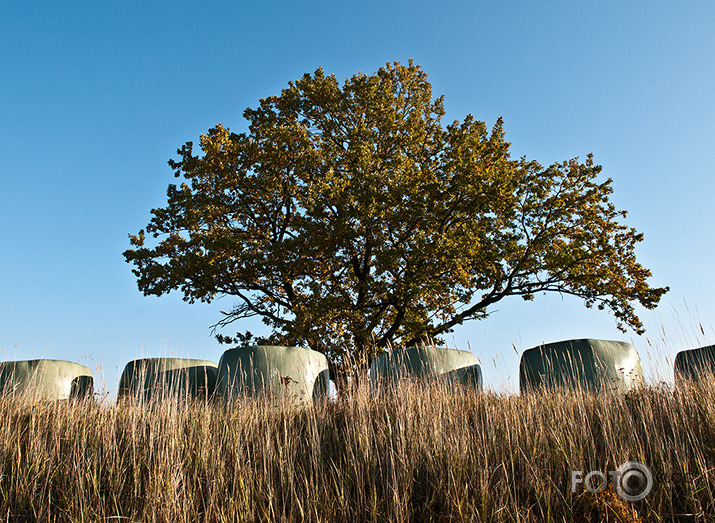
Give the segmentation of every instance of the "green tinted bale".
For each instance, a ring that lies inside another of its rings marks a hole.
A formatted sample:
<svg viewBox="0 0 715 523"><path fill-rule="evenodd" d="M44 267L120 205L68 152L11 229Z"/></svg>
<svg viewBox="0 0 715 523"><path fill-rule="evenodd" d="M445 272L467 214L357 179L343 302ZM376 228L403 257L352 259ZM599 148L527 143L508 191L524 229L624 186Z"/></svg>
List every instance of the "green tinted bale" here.
<svg viewBox="0 0 715 523"><path fill-rule="evenodd" d="M520 390L524 392L537 388L575 388L595 391L607 389L626 391L645 385L640 358L633 346L625 342L588 339L578 339L547 344L526 350L522 355L520 366Z"/></svg>
<svg viewBox="0 0 715 523"><path fill-rule="evenodd" d="M39 359L38 360L10 361L0 363L0 392L7 394L22 395L44 400L60 400L88 398L93 396L93 380L90 369L77 363L59 360Z"/></svg>
<svg viewBox="0 0 715 523"><path fill-rule="evenodd" d="M174 398L204 398L212 396L216 388L217 370L217 365L209 361L197 359L169 358L145 358L131 361L126 366L120 378L119 383L118 399L132 398L147 401Z"/></svg>
<svg viewBox="0 0 715 523"><path fill-rule="evenodd" d="M225 351L219 362L218 372L217 395L227 400L238 399L244 397L268 397L276 403L283 401L299 404L308 402L326 396L328 389L328 365L324 355L316 351L298 347L270 346L245 346Z"/></svg>
<svg viewBox="0 0 715 523"><path fill-rule="evenodd" d="M378 355L372 362L370 369L370 381L372 389L377 389L384 386L391 386L405 379L417 379L421 380L436 379L442 379L451 383L470 383L480 391L482 387L481 367L475 355L471 352L428 346L395 349ZM455 372L460 369L470 368L470 371Z"/></svg>
<svg viewBox="0 0 715 523"><path fill-rule="evenodd" d="M687 381L697 382L715 376L715 346L711 345L682 351L676 354L674 365L674 375L676 384L680 385Z"/></svg>
<svg viewBox="0 0 715 523"><path fill-rule="evenodd" d="M468 389L479 391L483 391L483 380L481 366L482 365L476 364L457 369L440 376L445 382L454 385L459 385Z"/></svg>

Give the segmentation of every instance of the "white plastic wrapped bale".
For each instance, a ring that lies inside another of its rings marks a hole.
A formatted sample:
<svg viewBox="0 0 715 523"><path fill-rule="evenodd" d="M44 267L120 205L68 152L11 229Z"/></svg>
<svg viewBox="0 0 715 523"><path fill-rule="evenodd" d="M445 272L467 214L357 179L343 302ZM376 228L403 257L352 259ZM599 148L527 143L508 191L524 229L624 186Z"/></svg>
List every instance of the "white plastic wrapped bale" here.
<svg viewBox="0 0 715 523"><path fill-rule="evenodd" d="M481 392L483 387L481 366L473 352L428 346L395 349L378 355L372 362L370 369L370 383L373 390L393 386L403 380L409 379L430 380L438 380L451 385L462 385Z"/></svg>
<svg viewBox="0 0 715 523"><path fill-rule="evenodd" d="M0 363L0 393L5 394L20 395L41 400L54 400L87 399L93 397L94 389L94 383L90 368L77 363L62 360L36 359L38 360L8 361Z"/></svg>
<svg viewBox="0 0 715 523"><path fill-rule="evenodd" d="M545 344L526 350L522 355L520 365L520 389L522 393L538 388L552 389L557 388L576 388L595 391L602 390L612 390L627 391L646 385L640 358L634 347L627 342L589 339L577 339Z"/></svg>
<svg viewBox="0 0 715 523"><path fill-rule="evenodd" d="M680 351L676 355L674 363L674 372L675 384L679 386L685 385L686 383L711 382L715 374L715 345L711 345L692 349Z"/></svg>
<svg viewBox="0 0 715 523"><path fill-rule="evenodd" d="M178 358L144 358L131 361L126 365L119 381L118 400L122 400L130 398L143 401L186 398L204 399L212 396L215 390L217 375L217 364L206 360Z"/></svg>
<svg viewBox="0 0 715 523"><path fill-rule="evenodd" d="M313 350L297 347L273 346L245 346L227 350L221 357L218 368L217 397L228 401L251 397L262 397L271 399L274 404L282 402L297 404L310 402L327 396L329 381L327 360L323 354Z"/></svg>

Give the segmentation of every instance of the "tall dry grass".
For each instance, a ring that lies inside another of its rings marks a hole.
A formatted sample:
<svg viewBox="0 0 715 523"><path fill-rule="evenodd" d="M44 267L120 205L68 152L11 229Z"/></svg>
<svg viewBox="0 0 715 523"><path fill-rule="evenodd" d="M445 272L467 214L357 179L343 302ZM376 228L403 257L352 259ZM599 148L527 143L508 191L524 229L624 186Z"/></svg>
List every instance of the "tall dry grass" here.
<svg viewBox="0 0 715 523"><path fill-rule="evenodd" d="M81 403L46 403L7 398L0 400L0 518L11 521L462 521L715 521L715 386L677 390L653 387L631 394L536 393L525 396L483 394L405 383L392 393L373 397L365 390L318 406L298 407L287 404L275 407L258 399L227 405L196 402L126 403L115 406ZM648 498L633 504L625 503L610 490L593 495L581 487L571 493L571 471L612 470L629 459L642 462L652 469L655 485Z"/></svg>

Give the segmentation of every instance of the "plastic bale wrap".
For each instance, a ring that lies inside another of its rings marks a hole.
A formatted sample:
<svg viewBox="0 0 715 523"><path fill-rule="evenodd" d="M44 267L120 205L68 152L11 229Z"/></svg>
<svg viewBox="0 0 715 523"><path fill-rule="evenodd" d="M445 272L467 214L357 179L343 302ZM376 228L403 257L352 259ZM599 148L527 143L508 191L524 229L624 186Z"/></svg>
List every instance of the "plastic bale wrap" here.
<svg viewBox="0 0 715 523"><path fill-rule="evenodd" d="M217 364L209 361L198 359L166 358L144 358L131 361L126 365L119 381L118 400L131 399L146 401L154 401L168 399L204 399L212 397L215 391L217 378Z"/></svg>
<svg viewBox="0 0 715 523"><path fill-rule="evenodd" d="M541 345L524 351L521 358L519 380L522 393L538 388L554 389L563 387L593 391L608 390L629 391L646 385L639 355L633 346L625 342L588 339L576 339Z"/></svg>
<svg viewBox="0 0 715 523"><path fill-rule="evenodd" d="M468 389L476 390L481 392L483 389L483 379L481 365L479 364L474 364L451 371L440 376L443 381L452 385L458 385Z"/></svg>
<svg viewBox="0 0 715 523"><path fill-rule="evenodd" d="M706 379L712 379L715 375L715 345L711 345L682 351L676 354L674 365L674 376L676 385L682 385L686 382L696 383Z"/></svg>
<svg viewBox="0 0 715 523"><path fill-rule="evenodd" d="M94 393L94 381L90 369L82 364L60 360L39 359L22 361L8 361L0 363L0 393L25 396L42 400L75 400L92 398Z"/></svg>
<svg viewBox="0 0 715 523"><path fill-rule="evenodd" d="M372 362L370 369L370 376L371 390L376 391L385 387L391 387L403 380L413 379L422 381L433 380L441 381L450 385L461 385L481 391L483 386L481 366L472 352L428 346L397 349L380 354Z"/></svg>
<svg viewBox="0 0 715 523"><path fill-rule="evenodd" d="M328 363L323 354L313 350L297 347L271 346L245 346L227 350L220 359L218 369L217 397L228 401L251 397L260 397L269 398L275 404L283 402L294 404L306 403L327 397L329 382Z"/></svg>

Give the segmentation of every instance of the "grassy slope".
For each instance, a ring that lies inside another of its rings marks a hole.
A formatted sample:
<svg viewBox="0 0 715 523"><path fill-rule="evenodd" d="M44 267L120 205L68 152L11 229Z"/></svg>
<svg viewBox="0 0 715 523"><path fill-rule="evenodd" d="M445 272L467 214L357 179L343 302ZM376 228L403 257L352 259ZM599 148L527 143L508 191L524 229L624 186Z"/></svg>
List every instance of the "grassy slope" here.
<svg viewBox="0 0 715 523"><path fill-rule="evenodd" d="M374 398L362 390L352 397L313 407L271 407L257 399L227 407L199 404L170 404L109 406L52 404L0 399L0 518L13 520L112 521L448 521L655 521L672 519L672 514L690 514L675 520L715 520L714 490L715 484L715 389L679 391L652 388L630 395L535 394L525 397L445 391L406 384L393 394ZM613 470L627 460L641 461L652 469L656 485L645 501L625 504L610 490L594 496L581 488L571 494L571 470Z"/></svg>

